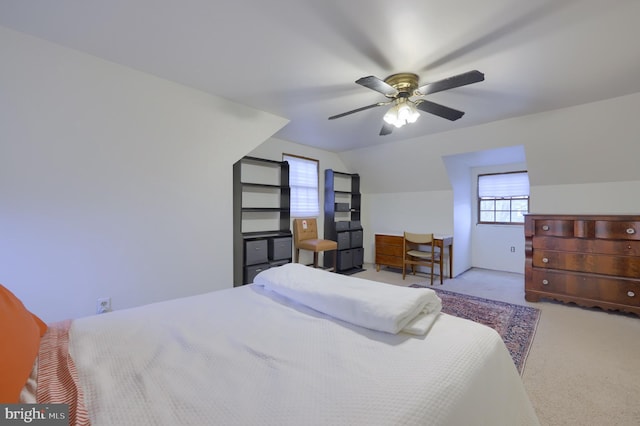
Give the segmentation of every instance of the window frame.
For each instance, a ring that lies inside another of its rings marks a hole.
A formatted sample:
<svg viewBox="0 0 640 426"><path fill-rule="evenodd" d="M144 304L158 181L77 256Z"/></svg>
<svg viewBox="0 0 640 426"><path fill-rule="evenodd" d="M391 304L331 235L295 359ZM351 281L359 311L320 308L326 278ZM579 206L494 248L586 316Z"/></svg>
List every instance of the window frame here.
<svg viewBox="0 0 640 426"><path fill-rule="evenodd" d="M512 220L514 214L523 210L513 210L513 201L517 201L526 200L526 209L525 214L529 214L530 204L530 195L519 195L499 197L488 197L482 198L480 195L480 181L482 176L517 174L526 174L528 179L528 170L517 170L519 171L502 172L477 174L476 190L477 198L477 224L488 225L524 225L524 217L522 222L515 222L511 220L508 222L500 221L482 221L482 211L492 211L490 210L482 210L482 201L494 201L494 206L493 211L495 220L497 212L509 212L509 216ZM509 201L509 210L503 209L496 209L497 201Z"/></svg>
<svg viewBox="0 0 640 426"><path fill-rule="evenodd" d="M287 157L291 158L315 163L316 168L315 199L316 208L314 212L304 213L294 210L294 200L296 192L297 191L293 188L297 186L293 184L291 163L289 163L290 168L289 173L290 199L290 209L292 217L319 217L321 213L320 208L320 164L319 160L313 158L287 153L282 153L282 161L288 161ZM312 188L310 186L304 188Z"/></svg>

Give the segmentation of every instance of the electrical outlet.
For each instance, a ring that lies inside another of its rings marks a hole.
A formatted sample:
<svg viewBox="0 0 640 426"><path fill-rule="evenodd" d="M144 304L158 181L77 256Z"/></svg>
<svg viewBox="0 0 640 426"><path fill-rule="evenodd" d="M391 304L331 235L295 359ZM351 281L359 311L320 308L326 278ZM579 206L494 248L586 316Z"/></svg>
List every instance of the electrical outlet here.
<svg viewBox="0 0 640 426"><path fill-rule="evenodd" d="M510 249L510 250L513 254L515 251L515 246L511 246Z"/></svg>
<svg viewBox="0 0 640 426"><path fill-rule="evenodd" d="M96 313L99 314L106 313L111 311L111 300L110 296L105 298L98 298L96 304Z"/></svg>

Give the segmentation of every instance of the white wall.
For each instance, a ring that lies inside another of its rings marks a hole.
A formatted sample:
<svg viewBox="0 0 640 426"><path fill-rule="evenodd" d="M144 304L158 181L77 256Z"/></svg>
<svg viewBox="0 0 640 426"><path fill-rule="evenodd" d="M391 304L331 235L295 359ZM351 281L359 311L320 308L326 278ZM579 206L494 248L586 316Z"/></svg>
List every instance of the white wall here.
<svg viewBox="0 0 640 426"><path fill-rule="evenodd" d="M253 150L249 155L256 157L281 161L283 153L305 157L317 160L319 161L319 200L320 214L317 220L320 239L324 236L324 170L329 169L349 173L356 173L347 168L336 153L318 149L303 145L282 140L275 138L271 138ZM302 263L313 263L313 257L311 252L301 251L299 261ZM319 259L320 264L322 264L322 254Z"/></svg>
<svg viewBox="0 0 640 426"><path fill-rule="evenodd" d="M93 314L97 297L111 297L115 309L218 289L232 287L232 164L282 127L287 120L248 108L148 75L0 27L0 202L0 281L22 298L26 305L47 321Z"/></svg>
<svg viewBox="0 0 640 426"><path fill-rule="evenodd" d="M440 234L453 234L453 217L450 213L453 204L452 191L432 191L423 193L403 192L388 194L369 194L363 195L363 206L362 210L364 234L365 263L373 263L375 259L375 234L383 234L402 235L404 231L415 232L432 232ZM454 262L454 272L456 266Z"/></svg>
<svg viewBox="0 0 640 426"><path fill-rule="evenodd" d="M640 214L640 180L624 182L608 182L584 184L556 185L535 185L531 187L531 198L530 209L531 213L582 214Z"/></svg>
<svg viewBox="0 0 640 426"><path fill-rule="evenodd" d="M476 227L475 221L457 220L471 214L476 205L465 196L458 198L452 182L460 177L450 174L443 159L472 152L490 152L514 146L524 146L531 185L531 213L640 213L640 197L632 195L640 193L640 167L636 164L640 154L640 121L635 116L640 107L640 93L627 96L529 116L521 117L424 137L340 153L340 157L348 167L361 173L364 198L374 198L376 208L363 209L363 221L393 228L405 226L398 218L398 209L421 216L426 203L433 209L432 199L440 197L442 191L455 191L449 205L439 205L436 210L442 217L434 218L424 227L436 231L454 222L454 274L458 274L473 266L510 271L523 271L524 238L512 228L498 227L484 227L473 230L458 228L462 226ZM403 204L397 204L398 194L412 193L412 197L403 197ZM475 165L467 164L467 171L454 171L466 175ZM496 158L496 164L504 164L504 159ZM508 251L511 246L516 246L515 254Z"/></svg>

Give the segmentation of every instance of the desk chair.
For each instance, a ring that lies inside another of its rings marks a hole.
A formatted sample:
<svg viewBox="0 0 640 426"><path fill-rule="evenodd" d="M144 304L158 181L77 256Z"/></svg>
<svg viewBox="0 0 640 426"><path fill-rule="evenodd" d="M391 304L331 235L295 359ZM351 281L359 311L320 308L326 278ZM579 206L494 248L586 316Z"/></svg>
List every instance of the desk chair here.
<svg viewBox="0 0 640 426"><path fill-rule="evenodd" d="M333 267L332 271L337 271L337 241L318 239L317 222L316 218L295 218L293 225L293 233L294 239L295 257L294 261L298 263L300 249L314 252L314 267L318 268L318 252L334 251L333 262Z"/></svg>
<svg viewBox="0 0 640 426"><path fill-rule="evenodd" d="M435 247L433 234L419 234L404 232L403 247L403 279L405 279L407 265L411 265L412 271L414 276L416 266L424 266L430 268L430 285L433 285L434 268L435 264L439 264L440 258L440 254ZM440 271L440 284L443 285L442 271Z"/></svg>

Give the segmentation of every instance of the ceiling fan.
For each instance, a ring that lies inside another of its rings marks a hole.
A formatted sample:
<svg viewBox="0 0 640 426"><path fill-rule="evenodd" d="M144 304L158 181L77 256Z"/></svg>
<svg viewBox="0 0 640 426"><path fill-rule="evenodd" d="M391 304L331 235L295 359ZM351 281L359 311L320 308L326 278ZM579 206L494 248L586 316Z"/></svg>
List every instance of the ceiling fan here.
<svg viewBox="0 0 640 426"><path fill-rule="evenodd" d="M419 86L419 77L412 73L402 73L394 74L382 80L374 76L369 76L358 79L356 83L385 95L389 100L362 107L329 117L329 120L335 119L376 107L393 104L384 117L384 122L379 135L387 135L391 133L394 127L399 128L406 124L415 122L420 114L418 110L430 113L452 121L459 120L465 113L421 98L426 95L478 82L484 81L484 74L476 70L465 73L431 83ZM417 99L410 99L417 96Z"/></svg>

